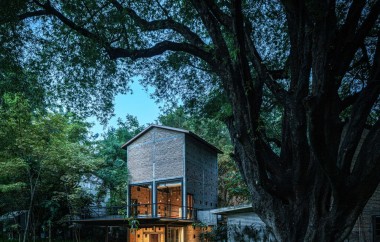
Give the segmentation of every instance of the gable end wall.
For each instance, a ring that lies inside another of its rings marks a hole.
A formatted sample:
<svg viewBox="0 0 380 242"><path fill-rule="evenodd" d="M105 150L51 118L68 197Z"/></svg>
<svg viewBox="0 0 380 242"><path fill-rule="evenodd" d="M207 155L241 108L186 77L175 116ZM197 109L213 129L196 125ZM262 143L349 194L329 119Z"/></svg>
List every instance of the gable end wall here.
<svg viewBox="0 0 380 242"><path fill-rule="evenodd" d="M183 133L159 128L153 128L127 146L127 155L128 169L130 173L130 183L139 183L156 180L164 179L168 179L176 177L182 177L184 171L183 159L184 135Z"/></svg>

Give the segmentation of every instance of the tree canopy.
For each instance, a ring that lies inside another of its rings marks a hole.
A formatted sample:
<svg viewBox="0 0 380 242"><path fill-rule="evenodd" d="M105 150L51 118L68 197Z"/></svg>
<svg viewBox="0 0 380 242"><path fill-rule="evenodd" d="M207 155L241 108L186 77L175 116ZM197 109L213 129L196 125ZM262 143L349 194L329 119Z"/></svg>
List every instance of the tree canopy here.
<svg viewBox="0 0 380 242"><path fill-rule="evenodd" d="M251 193L255 211L266 224L270 226L278 241L343 241L350 232L360 212L380 181L380 122L379 118L380 66L379 18L380 1L340 0L331 1L307 0L257 1L225 0L203 1L159 1L99 0L63 1L21 0L7 2L2 8L1 20L4 43L10 43L6 38L18 40L11 44L22 52L13 57L35 75L49 93L70 108L85 115L92 111L105 119L104 111L112 109L112 97L115 92L126 92L130 76L141 76L143 84L156 86L156 97L174 101L180 99L195 111L205 110L217 116L227 124L234 148L233 156Z"/></svg>

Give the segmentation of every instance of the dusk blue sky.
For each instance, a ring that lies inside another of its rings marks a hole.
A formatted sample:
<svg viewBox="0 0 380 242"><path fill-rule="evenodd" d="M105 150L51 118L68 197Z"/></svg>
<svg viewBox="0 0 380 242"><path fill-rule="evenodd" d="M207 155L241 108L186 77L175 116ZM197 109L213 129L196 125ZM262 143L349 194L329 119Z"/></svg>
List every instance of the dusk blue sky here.
<svg viewBox="0 0 380 242"><path fill-rule="evenodd" d="M136 81L130 85L133 93L124 94L120 94L115 97L114 105L115 103L114 111L115 115L108 123L107 127L103 127L95 118L89 118L88 121L95 123L91 130L95 135L95 133L102 134L107 128L112 127L116 127L118 118L125 120L126 115L129 114L136 116L141 126L150 123L154 123L159 115L159 106L149 95L154 91L149 88L148 92Z"/></svg>

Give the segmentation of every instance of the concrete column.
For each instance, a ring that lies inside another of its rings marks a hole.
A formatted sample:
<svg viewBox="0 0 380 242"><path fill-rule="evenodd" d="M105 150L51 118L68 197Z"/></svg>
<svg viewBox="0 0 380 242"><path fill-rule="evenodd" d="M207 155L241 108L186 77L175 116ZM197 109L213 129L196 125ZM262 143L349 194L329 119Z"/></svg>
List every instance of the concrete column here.
<svg viewBox="0 0 380 242"><path fill-rule="evenodd" d="M152 183L152 217L157 217L157 194L156 183L154 180Z"/></svg>
<svg viewBox="0 0 380 242"><path fill-rule="evenodd" d="M186 182L186 177L183 177L182 188L181 187L182 191L182 218L185 219L186 219L187 213L187 199Z"/></svg>

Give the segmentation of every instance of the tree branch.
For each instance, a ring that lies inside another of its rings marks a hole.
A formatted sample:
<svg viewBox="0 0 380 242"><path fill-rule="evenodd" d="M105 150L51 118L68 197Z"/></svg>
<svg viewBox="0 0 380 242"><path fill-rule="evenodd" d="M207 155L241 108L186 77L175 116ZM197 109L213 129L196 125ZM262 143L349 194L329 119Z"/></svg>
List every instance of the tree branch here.
<svg viewBox="0 0 380 242"><path fill-rule="evenodd" d="M111 59L115 59L125 57L131 58L133 60L140 58L144 58L156 56L161 54L167 51L180 51L188 53L193 55L202 59L208 63L213 67L213 62L212 57L209 53L202 50L190 44L186 43L180 43L169 41L163 41L159 43L150 48L134 50L119 48L107 47L106 50L109 55Z"/></svg>
<svg viewBox="0 0 380 242"><path fill-rule="evenodd" d="M245 41L247 48L248 56L252 63L254 68L259 73L260 82L265 84L269 89L278 101L283 102L285 101L286 93L285 89L281 85L276 82L276 79L278 79L278 72L274 71L269 71L259 53L256 47L251 38L252 28L249 22L245 20ZM260 84L255 84L258 85Z"/></svg>
<svg viewBox="0 0 380 242"><path fill-rule="evenodd" d="M250 37L251 29L248 22L241 19L242 23L245 22L245 32L247 49L250 53L251 60L254 65L255 69L259 72L259 74L265 83L278 100L284 100L285 94L285 90L274 80L278 79L285 78L289 75L285 75L285 71L280 72L274 71L268 71L266 67L263 63L263 61L258 52ZM216 5L214 1L206 1L206 3L217 20L231 32L233 32L233 18L227 14L226 14Z"/></svg>
<svg viewBox="0 0 380 242"><path fill-rule="evenodd" d="M373 190L378 186L380 179L380 148L380 119L378 119L376 123L369 131L367 136L365 137L353 169L352 174L350 177L350 184L354 185L355 190L353 191L354 195L358 194L362 194L363 192L367 191L369 197L372 193L373 195Z"/></svg>
<svg viewBox="0 0 380 242"><path fill-rule="evenodd" d="M290 82L289 93L294 93L294 95L297 99L297 102L302 102L309 92L309 87L310 73L312 62L312 48L313 43L312 38L313 32L325 30L321 27L324 21L327 21L329 14L324 13L319 15L327 18L322 20L318 19L316 23L312 24L310 19L311 15L309 14L307 5L304 1L284 0L282 2L284 6L286 14L288 29L290 44L291 45L289 58L290 76ZM327 10L325 4L321 4L318 11ZM311 4L316 4L312 1L310 1ZM322 42L318 40L314 42Z"/></svg>
<svg viewBox="0 0 380 242"><path fill-rule="evenodd" d="M351 131L346 134L342 142L338 155L338 164L342 165L344 172L348 174L350 172L351 164L354 163L358 163L353 160L355 152L362 137L363 130L364 130L367 119L375 102L378 100L380 92L380 31L378 31L378 36L376 48L374 58L374 63L371 72L371 78L368 82L366 87L362 90L356 99L350 118L347 129ZM380 126L380 124L376 125Z"/></svg>
<svg viewBox="0 0 380 242"><path fill-rule="evenodd" d="M252 121L256 123L257 121L260 108L261 104L262 94L262 79L255 80L252 87L252 78L248 61L246 54L246 43L244 23L244 17L242 11L241 0L234 0L232 5L233 7L232 13L233 15L233 24L235 32L237 48L238 69L242 78L242 86L245 91L245 95L250 98L247 102L251 109L249 113L251 115L256 115L251 117Z"/></svg>
<svg viewBox="0 0 380 242"><path fill-rule="evenodd" d="M40 16L49 15L47 11L45 10L38 10L31 12L27 12L20 14L16 16L16 19L11 19L6 17L4 18L0 18L0 24L7 23L17 20L17 21L21 21L32 17L36 17Z"/></svg>
<svg viewBox="0 0 380 242"><path fill-rule="evenodd" d="M346 97L346 98L341 101L341 109L342 111L349 107L349 106L353 105L358 98L360 94L360 92L358 92Z"/></svg>
<svg viewBox="0 0 380 242"><path fill-rule="evenodd" d="M265 65L252 40L250 37L250 33L248 32L246 27L245 38L248 50L248 54L255 69L258 73L260 78L266 85L275 97L279 102L284 103L287 93L283 87L278 83L275 80L277 79L272 76L273 72L269 71Z"/></svg>
<svg viewBox="0 0 380 242"><path fill-rule="evenodd" d="M132 50L133 49L128 49L112 47L105 39L80 26L79 26L58 11L48 3L42 4L35 0L36 4L45 9L49 13L55 16L63 23L80 34L96 42L102 46L107 52L111 59L115 59L123 57L127 57L132 59L136 59L140 58L157 56L167 51L182 51L193 55L198 57L202 59L208 63L213 67L215 67L211 55L207 52L193 45L186 43L178 43L169 41L165 41L158 43L151 48Z"/></svg>
<svg viewBox="0 0 380 242"><path fill-rule="evenodd" d="M376 80L378 81L369 82L365 88L360 94L355 103L351 114L350 119L347 125L347 130L350 130L344 136L341 143L338 153L338 159L337 163L339 167L340 167L344 174L348 175L350 172L351 165L354 161L353 158L359 142L362 136L366 121L368 116L371 111L373 105L379 97L380 91L380 80Z"/></svg>
<svg viewBox="0 0 380 242"><path fill-rule="evenodd" d="M36 0L33 1L39 6L43 8L50 14L55 16L56 17L63 23L80 34L100 44L104 47L107 45L106 41L104 40L99 36L80 26L79 26L72 21L66 17L52 6L49 1L47 3L43 4L39 2Z"/></svg>
<svg viewBox="0 0 380 242"><path fill-rule="evenodd" d="M231 32L233 32L233 21L232 17L227 14L226 14L216 5L215 1L206 1L206 3L209 8L218 21L224 26Z"/></svg>
<svg viewBox="0 0 380 242"><path fill-rule="evenodd" d="M380 29L377 33L377 43L375 52L374 59L371 72L370 73L370 80L380 80Z"/></svg>
<svg viewBox="0 0 380 242"><path fill-rule="evenodd" d="M45 10L39 10L32 12L28 12L21 14L17 16L18 20L20 20L21 21L31 17L35 17L40 16L48 15L48 12Z"/></svg>
<svg viewBox="0 0 380 242"><path fill-rule="evenodd" d="M286 79L290 78L289 74L286 70L282 69L278 69L280 70L269 70L268 73L272 78L274 80L282 79Z"/></svg>
<svg viewBox="0 0 380 242"><path fill-rule="evenodd" d="M356 30L359 23L359 20L361 16L361 14L366 2L361 0L354 0L349 9L345 22L337 34L337 39L343 40L350 36L352 38L355 33Z"/></svg>
<svg viewBox="0 0 380 242"><path fill-rule="evenodd" d="M253 152L253 154L249 154L244 151L244 145L238 141L242 138L236 129L232 118L226 122L231 137L236 140L234 140L235 153L240 155L234 155L233 158L236 162L244 180L257 200L262 199L264 194L262 191L264 190L268 193L271 194L282 201L286 202L291 194L289 183L283 180L287 180L289 174L284 174L278 175L280 170L279 167L279 163L276 163L276 158L272 157L270 150L264 150L260 153ZM256 144L261 148L262 141L259 136L256 141ZM268 161L268 155L273 159Z"/></svg>
<svg viewBox="0 0 380 242"><path fill-rule="evenodd" d="M362 25L360 26L354 39L354 43L358 46L360 46L362 42L363 44L364 39L368 34L373 27L379 17L380 11L380 0L377 0L371 9L365 20L364 20Z"/></svg>
<svg viewBox="0 0 380 242"><path fill-rule="evenodd" d="M341 36L344 41L343 44L339 42L335 44L337 48L337 53L336 51L335 58L336 58L335 63L337 72L337 76L341 76L342 77L348 68L351 62L352 58L358 49L362 44L364 40L370 31L374 26L379 16L380 12L380 0L377 0L371 9L369 13L363 22L361 26L359 26L355 34L351 34L347 36ZM353 4L359 5L356 0ZM350 26L350 31L353 32L351 28ZM351 18L354 19L354 17Z"/></svg>
<svg viewBox="0 0 380 242"><path fill-rule="evenodd" d="M231 58L227 45L225 41L219 25L218 21L209 9L205 2L207 1L203 1L191 0L192 4L201 17L202 21L208 32L211 38L213 43L216 47L215 52L216 57L220 64L224 64L219 68L223 69L232 67Z"/></svg>
<svg viewBox="0 0 380 242"><path fill-rule="evenodd" d="M193 32L186 26L171 19L161 20L148 21L140 17L133 9L124 7L116 0L109 0L116 8L117 10L125 13L134 20L135 23L141 28L146 31L152 31L165 29L169 29L174 31L182 35L186 40L195 45L199 47L205 48L206 44L203 41L197 34Z"/></svg>

